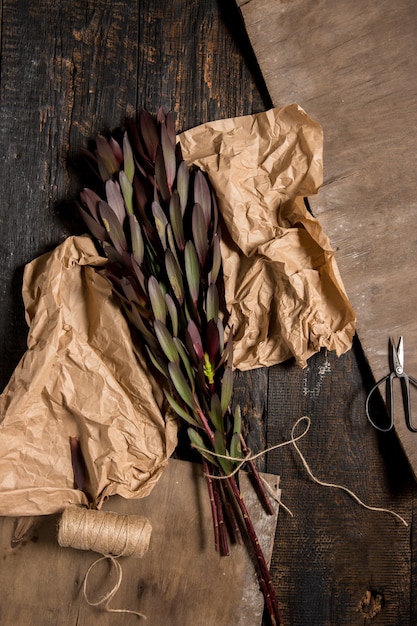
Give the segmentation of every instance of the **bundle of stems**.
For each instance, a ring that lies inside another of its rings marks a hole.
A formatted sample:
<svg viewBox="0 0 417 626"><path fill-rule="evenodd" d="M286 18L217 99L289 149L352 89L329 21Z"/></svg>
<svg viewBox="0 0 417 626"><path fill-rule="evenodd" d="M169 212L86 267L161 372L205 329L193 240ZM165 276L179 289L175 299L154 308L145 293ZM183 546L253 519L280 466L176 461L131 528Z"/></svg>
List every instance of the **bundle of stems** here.
<svg viewBox="0 0 417 626"><path fill-rule="evenodd" d="M272 624L282 624L279 608L268 567L236 480L237 470L246 460L268 512L274 513L254 462L246 458L248 451L243 438L239 406L232 412L233 378L232 364L233 334L227 327L227 312L224 308L220 221L215 195L202 171L187 166L177 142L173 116L161 108L155 117L143 109L136 120L127 120L124 128L107 137L97 136L94 148L85 154L96 175L96 185L81 191L79 209L86 225L108 259L106 273L140 339L150 365L159 375L167 403L186 424L190 443L201 455L208 486L214 527L215 547L222 554L229 553L227 532L231 533L234 540L241 541L241 527L246 534L255 556L267 610Z"/></svg>

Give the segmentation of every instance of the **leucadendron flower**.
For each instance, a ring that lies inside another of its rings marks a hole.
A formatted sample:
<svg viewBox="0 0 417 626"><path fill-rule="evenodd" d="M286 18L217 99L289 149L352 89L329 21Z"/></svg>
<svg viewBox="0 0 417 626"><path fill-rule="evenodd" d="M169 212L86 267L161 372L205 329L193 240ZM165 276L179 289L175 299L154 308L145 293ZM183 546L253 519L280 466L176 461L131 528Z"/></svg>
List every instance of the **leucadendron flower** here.
<svg viewBox="0 0 417 626"><path fill-rule="evenodd" d="M137 121L128 120L124 128L107 137L98 136L93 152L85 153L97 176L95 189L84 189L80 195L80 212L92 236L97 240L108 260L106 272L149 359L149 366L157 370L168 405L187 424L190 443L200 452L206 473L213 518L215 546L222 554L228 554L225 515L232 516L229 527L236 529L237 539L243 526L255 553L260 582L272 624L282 623L268 568L236 481L235 471L244 462L243 455L247 450L242 436L240 408L232 411L233 381L232 363L233 333L227 326L227 313L223 300L223 278L220 246L221 232L216 198L205 175L198 168L190 168L183 159L176 138L173 116L160 108L155 119L146 110L140 113ZM268 501L254 464L249 461L248 465Z"/></svg>

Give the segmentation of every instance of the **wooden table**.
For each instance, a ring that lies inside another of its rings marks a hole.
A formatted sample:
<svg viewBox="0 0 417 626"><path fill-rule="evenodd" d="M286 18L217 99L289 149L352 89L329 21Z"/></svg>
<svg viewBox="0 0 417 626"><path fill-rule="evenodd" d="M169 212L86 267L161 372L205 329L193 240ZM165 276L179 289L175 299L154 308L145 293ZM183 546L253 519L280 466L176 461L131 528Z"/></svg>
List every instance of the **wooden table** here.
<svg viewBox="0 0 417 626"><path fill-rule="evenodd" d="M2 0L2 33L0 124L1 142L0 273L0 384L3 388L25 349L27 331L20 293L24 264L81 228L73 215L72 201L79 189L78 173L80 148L100 130L120 125L125 115L144 107L154 112L160 104L176 112L178 131L206 121L260 111L271 105L234 2L176 0L172 2L113 0L64 1L41 0L30 5L22 0ZM305 371L290 363L244 373L236 372L236 394L243 407L250 446L254 450L286 440L296 419L307 414L313 422L308 435L299 444L314 474L322 480L347 486L369 505L394 509L410 522L408 529L387 514L368 511L358 506L346 493L312 483L292 447L277 449L258 462L262 470L280 475L283 500L295 517L280 513L271 569L287 626L362 626L370 615L367 599L384 602L374 622L381 626L403 626L417 624L415 539L412 527L416 486L394 435L378 435L367 422L363 403L371 378L358 344L340 359L325 351L311 358ZM0 592L0 607L8 591Z"/></svg>

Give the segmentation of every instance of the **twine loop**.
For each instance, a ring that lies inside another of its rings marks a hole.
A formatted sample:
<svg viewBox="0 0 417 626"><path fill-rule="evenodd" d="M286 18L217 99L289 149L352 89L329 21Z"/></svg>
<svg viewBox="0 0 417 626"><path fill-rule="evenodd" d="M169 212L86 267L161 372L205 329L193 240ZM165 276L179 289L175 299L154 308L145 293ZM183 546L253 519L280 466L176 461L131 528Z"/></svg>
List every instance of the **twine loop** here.
<svg viewBox="0 0 417 626"><path fill-rule="evenodd" d="M84 598L88 605L95 607L100 607L107 612L132 614L145 619L145 615L137 611L126 609L114 609L109 607L110 602L120 588L123 577L122 567L117 559L122 556L142 557L148 549L152 530L149 521L144 517L93 510L75 506L64 509L58 529L58 542L61 547L67 547L98 552L102 555L91 564L86 573L83 584L83 590ZM96 601L92 601L88 596L87 589L89 577L93 568L104 560L109 560L116 572L117 579L114 585L103 597Z"/></svg>
<svg viewBox="0 0 417 626"><path fill-rule="evenodd" d="M216 458L223 458L237 462L237 466L230 474L222 476L214 475L209 475L210 479L221 480L227 479L237 473L240 469L248 460L252 461L274 450L288 445L292 445L300 458L308 475L313 482L322 486L342 490L353 498L360 506L371 511L386 513L395 517L408 528L408 523L401 515L394 511L386 508L370 506L365 503L351 490L345 486L334 483L322 481L314 475L306 459L297 444L299 440L306 436L311 426L311 419L307 416L302 416L292 426L290 439L267 448L256 454L252 455L250 451L243 457L238 458L220 454L204 449L205 452ZM264 483L271 496L292 516L292 512L283 503L268 487L268 484L263 480ZM301 422L306 422L305 429L299 435L295 435L297 428ZM197 444L191 444L194 448L202 450Z"/></svg>

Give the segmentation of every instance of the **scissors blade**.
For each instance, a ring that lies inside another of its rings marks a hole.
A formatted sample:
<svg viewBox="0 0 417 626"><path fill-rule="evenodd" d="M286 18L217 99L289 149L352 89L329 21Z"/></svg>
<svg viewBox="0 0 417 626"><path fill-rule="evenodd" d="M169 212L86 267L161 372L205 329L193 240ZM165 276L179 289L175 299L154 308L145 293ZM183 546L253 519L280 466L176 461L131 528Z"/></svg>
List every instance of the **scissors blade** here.
<svg viewBox="0 0 417 626"><path fill-rule="evenodd" d="M403 337L401 336L398 343L397 347L395 347L395 341L391 338L392 351L393 367L396 374L399 375L403 373L404 365L404 344Z"/></svg>

